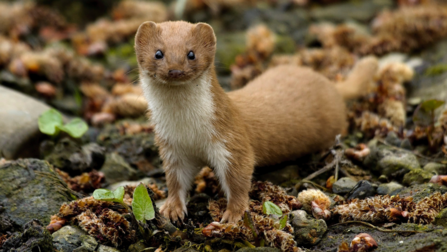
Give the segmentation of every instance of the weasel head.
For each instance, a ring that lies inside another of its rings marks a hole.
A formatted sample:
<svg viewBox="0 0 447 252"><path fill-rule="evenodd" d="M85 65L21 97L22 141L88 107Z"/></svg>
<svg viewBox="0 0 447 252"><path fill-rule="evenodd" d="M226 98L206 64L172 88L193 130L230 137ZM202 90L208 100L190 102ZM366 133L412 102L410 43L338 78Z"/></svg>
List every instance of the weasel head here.
<svg viewBox="0 0 447 252"><path fill-rule="evenodd" d="M184 85L189 82L198 78L213 65L216 47L216 39L213 29L208 24L202 23L192 24L184 21L166 22L157 24L153 22L149 21L140 25L135 38L135 49L141 75L151 79L153 83L161 85Z"/></svg>

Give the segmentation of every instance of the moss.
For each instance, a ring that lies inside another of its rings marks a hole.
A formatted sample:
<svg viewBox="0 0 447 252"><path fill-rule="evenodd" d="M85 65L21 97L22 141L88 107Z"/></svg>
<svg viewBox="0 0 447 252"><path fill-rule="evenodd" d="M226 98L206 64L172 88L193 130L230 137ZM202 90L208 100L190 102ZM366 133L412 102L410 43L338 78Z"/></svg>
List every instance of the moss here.
<svg viewBox="0 0 447 252"><path fill-rule="evenodd" d="M429 182L431 178L434 175L430 172L422 169L415 169L405 174L402 182L403 182L404 185L410 185L421 184Z"/></svg>
<svg viewBox="0 0 447 252"><path fill-rule="evenodd" d="M439 75L447 71L447 64L439 64L430 67L426 69L424 74L428 76L434 76Z"/></svg>

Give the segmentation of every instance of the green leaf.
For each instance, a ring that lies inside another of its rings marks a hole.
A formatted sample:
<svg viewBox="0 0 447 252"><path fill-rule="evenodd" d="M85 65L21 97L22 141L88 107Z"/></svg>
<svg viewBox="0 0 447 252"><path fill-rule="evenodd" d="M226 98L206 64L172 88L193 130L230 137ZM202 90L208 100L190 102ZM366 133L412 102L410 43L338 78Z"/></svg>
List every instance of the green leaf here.
<svg viewBox="0 0 447 252"><path fill-rule="evenodd" d="M57 135L59 132L59 128L62 127L63 123L63 119L61 113L54 109L50 109L40 115L38 119L38 123L39 129L42 133L53 136Z"/></svg>
<svg viewBox="0 0 447 252"><path fill-rule="evenodd" d="M115 199L119 201L120 202L124 201L123 200L124 194L125 193L124 188L125 187L121 186L119 187L114 191L113 192Z"/></svg>
<svg viewBox="0 0 447 252"><path fill-rule="evenodd" d="M441 107L444 103L444 101L438 100L432 99L434 100L428 100L421 103L415 110L413 116L413 120L416 125L426 127L431 125L434 124L435 120L435 116L434 112L437 108Z"/></svg>
<svg viewBox="0 0 447 252"><path fill-rule="evenodd" d="M263 204L263 213L267 215L274 214L280 216L283 214L280 208L275 204L269 201L265 201Z"/></svg>
<svg viewBox="0 0 447 252"><path fill-rule="evenodd" d="M107 189L96 189L93 193L93 197L98 200L110 201L114 201L115 199L115 197L114 192L111 191Z"/></svg>
<svg viewBox="0 0 447 252"><path fill-rule="evenodd" d="M286 227L288 219L288 215L287 214L283 216L280 220L280 229L282 229Z"/></svg>
<svg viewBox="0 0 447 252"><path fill-rule="evenodd" d="M59 128L63 131L67 133L74 138L79 138L88 130L88 126L83 120L79 118L75 118L65 125Z"/></svg>
<svg viewBox="0 0 447 252"><path fill-rule="evenodd" d="M427 112L430 112L435 110L444 104L445 102L441 100L431 99L433 100L428 100L421 103L421 107Z"/></svg>
<svg viewBox="0 0 447 252"><path fill-rule="evenodd" d="M153 206L152 201L149 195L145 186L141 183L134 190L132 205L132 209L136 219L140 221L150 220L155 218L155 212Z"/></svg>

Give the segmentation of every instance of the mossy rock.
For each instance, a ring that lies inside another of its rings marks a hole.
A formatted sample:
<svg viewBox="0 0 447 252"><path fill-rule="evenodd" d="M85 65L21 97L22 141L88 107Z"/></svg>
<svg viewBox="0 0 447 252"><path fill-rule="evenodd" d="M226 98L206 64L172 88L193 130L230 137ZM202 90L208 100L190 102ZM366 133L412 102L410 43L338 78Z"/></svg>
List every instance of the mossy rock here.
<svg viewBox="0 0 447 252"><path fill-rule="evenodd" d="M402 183L403 181L403 184L408 186L409 185L421 184L429 182L431 178L434 175L430 172L422 169L415 169L405 174Z"/></svg>
<svg viewBox="0 0 447 252"><path fill-rule="evenodd" d="M436 192L438 192L442 194L447 193L447 187L436 184L430 183L426 183L424 184L419 184L404 188L397 194L402 198L410 196L411 196L415 202L417 202L422 199L430 196Z"/></svg>
<svg viewBox="0 0 447 252"><path fill-rule="evenodd" d="M339 245L343 242L350 243L356 235L363 233L367 233L373 237L377 241L378 246L373 252L387 252L391 251L396 252L421 251L446 251L447 245L445 241L446 237L446 232L442 227L431 225L422 225L405 223L396 226L391 230L408 231L421 231L421 233L401 233L397 232L393 233L386 232L382 232L372 228L360 225L351 224L330 226L328 231L317 246L312 247L312 251L320 251L322 252L337 251Z"/></svg>
<svg viewBox="0 0 447 252"><path fill-rule="evenodd" d="M43 160L31 159L20 159L16 161L6 163L0 167L0 204L4 206L5 211L1 214L7 217L16 224L21 226L33 219L37 219L44 225L48 225L50 221L50 217L58 212L61 205L65 202L77 199L74 194L60 178L49 163Z"/></svg>
<svg viewBox="0 0 447 252"><path fill-rule="evenodd" d="M447 228L447 207L440 212L439 213L435 218L435 220L433 224L442 226L446 228Z"/></svg>
<svg viewBox="0 0 447 252"><path fill-rule="evenodd" d="M79 228L74 226L64 226L64 227L52 234L54 245L59 252L83 251L96 251L97 245L98 247L98 242L91 236L90 236L85 232Z"/></svg>
<svg viewBox="0 0 447 252"><path fill-rule="evenodd" d="M37 220L32 220L23 226L23 232L16 232L4 242L3 246L0 246L0 251L16 252L41 251L54 251L54 249L52 241L52 237L48 230Z"/></svg>
<svg viewBox="0 0 447 252"><path fill-rule="evenodd" d="M291 218L291 223L294 228L294 232L295 240L299 246L304 245L315 245L320 241L327 230L327 226L325 221L320 219L319 220L311 218L308 218L306 213L302 210L297 210L292 212L290 216Z"/></svg>

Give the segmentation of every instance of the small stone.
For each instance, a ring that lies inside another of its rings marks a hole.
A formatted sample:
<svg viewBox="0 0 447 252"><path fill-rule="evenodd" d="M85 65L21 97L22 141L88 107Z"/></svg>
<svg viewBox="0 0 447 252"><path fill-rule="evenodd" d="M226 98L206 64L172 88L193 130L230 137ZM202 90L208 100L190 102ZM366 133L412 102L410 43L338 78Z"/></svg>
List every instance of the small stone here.
<svg viewBox="0 0 447 252"><path fill-rule="evenodd" d="M388 182L388 177L385 175L380 175L378 179L380 182L384 183Z"/></svg>
<svg viewBox="0 0 447 252"><path fill-rule="evenodd" d="M111 153L106 155L106 159L104 164L100 171L104 173L107 182L112 183L116 183L121 181L125 181L138 179L140 174L137 170L132 168L124 159L122 156L117 153Z"/></svg>
<svg viewBox="0 0 447 252"><path fill-rule="evenodd" d="M98 244L96 240L78 227L70 226L64 226L64 227L52 234L53 238L53 243L56 248L59 252L71 252L76 250L79 251L95 251Z"/></svg>
<svg viewBox="0 0 447 252"><path fill-rule="evenodd" d="M439 213L435 218L434 225L439 225L444 227L447 228L447 207L440 212Z"/></svg>
<svg viewBox="0 0 447 252"><path fill-rule="evenodd" d="M400 146L402 149L411 150L409 151L413 150L413 147L411 143L408 138L406 138L401 142Z"/></svg>
<svg viewBox="0 0 447 252"><path fill-rule="evenodd" d="M426 171L432 172L433 174L440 175L447 175L447 166L442 164L431 162L429 163L428 163L422 168Z"/></svg>
<svg viewBox="0 0 447 252"><path fill-rule="evenodd" d="M398 147L401 145L402 140L398 138L397 134L394 132L392 131L388 133L385 140L386 140L387 143L392 145Z"/></svg>
<svg viewBox="0 0 447 252"><path fill-rule="evenodd" d="M296 210L291 213L290 217L291 219L291 224L294 228L294 233L295 239L298 245L314 245L318 243L322 238L327 230L327 226L325 221L321 219L317 219L309 218L307 214L304 210Z"/></svg>
<svg viewBox="0 0 447 252"><path fill-rule="evenodd" d="M32 251L54 251L51 235L46 228L42 226L41 222L37 220L31 220L30 222L26 223L23 227L24 230L23 233L16 232L8 239L3 243L3 246L0 246L0 251L15 251L19 252Z"/></svg>
<svg viewBox="0 0 447 252"><path fill-rule="evenodd" d="M348 193L356 186L357 182L354 180L348 177L344 177L340 179L333 184L332 191L337 194L343 194Z"/></svg>
<svg viewBox="0 0 447 252"><path fill-rule="evenodd" d="M389 182L391 183L386 183L379 185L379 187L377 189L377 193L380 195L394 195L398 193L403 187L401 184L394 182Z"/></svg>
<svg viewBox="0 0 447 252"><path fill-rule="evenodd" d="M45 111L50 109L50 107L34 99L23 94L2 86L0 86L0 133L0 155L8 159L14 159L25 149L28 151L32 151L33 146L26 146L27 143L32 142L40 136L43 135L39 132L37 121L39 116ZM37 150L39 146L35 146L35 150Z"/></svg>
<svg viewBox="0 0 447 252"><path fill-rule="evenodd" d="M421 184L429 182L433 175L431 172L421 169L415 169L405 174L402 182L403 182L404 185L410 185Z"/></svg>
<svg viewBox="0 0 447 252"><path fill-rule="evenodd" d="M386 156L381 159L378 163L378 168L383 172L381 173L389 177L400 177L412 170L420 169L420 165L415 155L411 153L407 152L398 152Z"/></svg>
<svg viewBox="0 0 447 252"><path fill-rule="evenodd" d="M115 248L103 245L100 245L98 248L97 252L119 252L121 251Z"/></svg>
<svg viewBox="0 0 447 252"><path fill-rule="evenodd" d="M145 241L141 240L129 246L128 251L129 252L137 252L144 251L147 247L144 243L144 242Z"/></svg>
<svg viewBox="0 0 447 252"><path fill-rule="evenodd" d="M363 199L376 195L376 193L377 185L375 185L365 180L361 180L363 181L358 182L351 191L349 196L348 199L355 199L355 198L359 199Z"/></svg>

